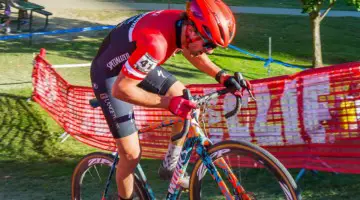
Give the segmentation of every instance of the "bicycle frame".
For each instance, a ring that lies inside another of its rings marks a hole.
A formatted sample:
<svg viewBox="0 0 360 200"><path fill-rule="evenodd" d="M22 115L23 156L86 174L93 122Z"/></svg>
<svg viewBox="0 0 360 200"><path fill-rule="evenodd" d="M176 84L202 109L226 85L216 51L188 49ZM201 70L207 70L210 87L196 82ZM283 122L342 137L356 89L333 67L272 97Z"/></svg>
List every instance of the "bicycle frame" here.
<svg viewBox="0 0 360 200"><path fill-rule="evenodd" d="M197 122L192 122L191 127L195 132L188 133L180 154L180 156L168 188L168 193L166 197L167 200L174 200L178 197L180 190L179 180L184 176L192 153L196 146L196 151L206 168L203 168L203 173L204 175L207 169L218 185L222 193L226 198L227 200L234 199L231 193L224 182L215 165L222 169L234 188L237 195L242 195L244 199L248 199L240 183L227 164L222 158L213 162L211 158L214 156L219 157L222 155L209 155L206 150L208 146L212 145L212 143L203 132ZM154 193L149 184L140 164L138 164L135 173L143 184L148 196L152 200L156 199ZM160 123L154 124L139 130L139 134L147 132L152 130L169 126L184 121L181 119L176 120L166 120ZM111 178L118 160L118 153L116 153L113 165L112 165L104 192L102 200L106 200L107 193Z"/></svg>
<svg viewBox="0 0 360 200"><path fill-rule="evenodd" d="M217 153L219 155L209 155L206 148L213 144L210 140L203 132L198 123L198 119L196 113L193 113L193 121L180 119L174 120L166 120L160 123L154 124L139 130L139 133L147 132L152 130L169 126L180 122L184 122L184 127L180 134L172 137L172 140L176 140L182 137L186 136L186 139L182 148L179 159L169 185L166 200L174 200L178 198L181 189L179 182L185 173L192 153L195 147L197 153L202 161L205 168L202 168L202 175L204 175L207 170L218 185L222 193L226 198L228 200L234 199L222 178L215 165L219 167L224 173L233 187L235 195L239 196L240 194L242 200L248 200L252 199L248 196L229 166L221 156L225 152ZM135 173L143 184L150 199L156 199L153 192L139 163ZM203 103L211 99L227 93L231 90L223 89L201 97L198 101ZM105 200L106 195L109 183L117 162L118 155L116 153L116 158L111 169L112 170L109 175L108 182L103 195L103 200ZM234 110L226 114L228 117L236 114L238 109L241 104L241 97L236 96L236 105ZM192 98L190 92L185 89L184 91L185 98L190 99ZM240 83L241 74L236 75ZM247 90L254 100L255 99L249 89ZM190 126L193 131L189 132L189 126ZM212 157L216 158L215 162L212 161Z"/></svg>

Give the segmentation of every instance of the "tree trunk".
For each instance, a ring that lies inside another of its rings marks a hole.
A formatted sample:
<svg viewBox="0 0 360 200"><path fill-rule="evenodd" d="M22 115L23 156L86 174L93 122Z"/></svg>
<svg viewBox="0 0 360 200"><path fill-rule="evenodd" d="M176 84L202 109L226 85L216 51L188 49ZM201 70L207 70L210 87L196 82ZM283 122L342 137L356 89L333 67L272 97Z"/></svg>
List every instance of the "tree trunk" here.
<svg viewBox="0 0 360 200"><path fill-rule="evenodd" d="M313 12L309 14L311 15L310 16L312 28L313 44L313 66L314 68L323 67L322 51L321 46L320 26L321 18L319 12Z"/></svg>

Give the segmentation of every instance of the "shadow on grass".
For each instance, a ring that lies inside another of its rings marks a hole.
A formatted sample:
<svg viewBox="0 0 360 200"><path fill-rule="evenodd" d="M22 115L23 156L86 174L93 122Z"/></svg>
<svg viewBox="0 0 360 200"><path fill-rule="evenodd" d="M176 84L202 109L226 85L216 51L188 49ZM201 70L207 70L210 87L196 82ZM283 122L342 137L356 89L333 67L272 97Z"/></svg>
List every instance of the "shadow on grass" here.
<svg viewBox="0 0 360 200"><path fill-rule="evenodd" d="M278 59L277 55L288 55L294 58L311 61L313 55L311 27L308 17L291 16L269 15L241 14L236 15L237 25L237 34L234 40L234 45L240 48L247 50L252 53L257 52L267 55L269 47L268 41L270 36L272 39L272 47L273 59ZM321 37L323 49L323 55L324 63L341 63L355 61L360 59L359 55L355 53L358 46L356 42L359 38L358 34L353 32L354 28L360 29L360 23L358 23L358 19L349 17L341 18L327 17L321 25ZM347 38L340 37L347 34ZM287 62L285 59L281 61Z"/></svg>
<svg viewBox="0 0 360 200"><path fill-rule="evenodd" d="M71 199L71 176L76 164L77 160L63 160L60 162L45 161L25 162L21 160L11 161L0 161L0 183L1 187L0 194L0 199L26 200L37 199Z"/></svg>
<svg viewBox="0 0 360 200"><path fill-rule="evenodd" d="M70 199L71 189L70 191L72 173L79 159L75 158L70 160L63 160L55 162L50 161L24 162L20 160L9 162L0 161L0 183L2 186L2 190L0 190L0 199L7 199L21 200L26 199ZM298 185L301 187L303 199L320 200L359 199L360 193L358 189L360 185L360 175L355 175L343 174L335 175L328 173L321 172L316 177L309 174L305 175ZM149 181L150 185L154 191L157 199L164 199L169 182L159 179L157 172L158 167L160 164L160 160L142 159L141 164ZM219 189L215 186L208 189L204 194L202 199L222 199ZM271 182L265 182L261 184L268 185L262 189L263 193L271 195ZM261 173L257 174L252 174L254 180L261 181L255 178L261 178ZM182 199L187 199L187 195L185 192ZM290 170L295 174L300 170ZM211 184L212 180L210 178L207 184ZM98 192L101 193L101 187ZM268 200L273 198L264 198Z"/></svg>
<svg viewBox="0 0 360 200"><path fill-rule="evenodd" d="M88 36L92 40L84 41L60 41L54 42L55 40L50 43L50 42L39 43L35 43L28 47L28 41L22 40L15 40L7 41L5 45L0 43L0 51L2 48L3 52L10 54L15 53L28 53L39 52L39 48L45 48L50 55L52 50L58 54L58 55L70 58L79 59L88 61L93 59L100 45L102 40L106 36L106 32L103 31L96 33L100 35L96 36Z"/></svg>
<svg viewBox="0 0 360 200"><path fill-rule="evenodd" d="M27 102L27 98L8 94L0 94L0 109L1 117L0 130L1 149L5 150L9 156L14 155L26 153L25 149L29 144L36 152L43 154L48 154L42 150L44 144L45 138L47 133L40 133L46 131L45 125L40 118L36 115Z"/></svg>
<svg viewBox="0 0 360 200"><path fill-rule="evenodd" d="M33 82L27 81L22 81L24 82L19 82L5 83L0 83L0 86L13 85L24 84L28 84Z"/></svg>
<svg viewBox="0 0 360 200"><path fill-rule="evenodd" d="M243 60L257 61L262 62L264 62L260 60L260 59L252 57L244 56L243 55L243 54L239 52L239 55L235 55L219 53L214 53L211 55L222 57L235 58ZM305 65L293 64L299 67L306 68L312 68L312 66L310 65ZM263 57L266 59L269 57ZM290 64L292 63L287 63Z"/></svg>
<svg viewBox="0 0 360 200"><path fill-rule="evenodd" d="M39 52L39 48L46 48L49 52L53 51L58 53L62 56L71 58L87 60L88 61L93 59L103 39L108 33L111 30L104 30L100 31L91 31L76 33L67 33L51 35L32 36L32 44L29 43L30 38L20 39L15 39L3 41L0 41L0 51L6 53L28 53ZM109 25L102 23L92 22L91 18L86 20L76 19L71 19L59 17L52 17L50 20L50 25L47 31L58 30L62 30L76 28L80 28L100 26ZM34 26L33 24L34 29L42 27L42 19L36 18ZM114 21L114 26L127 17L121 15L115 18L121 20L119 21ZM16 30L16 24L15 21L12 25L12 30ZM78 17L81 16L81 12L73 14Z"/></svg>
<svg viewBox="0 0 360 200"><path fill-rule="evenodd" d="M59 143L58 135L61 133L61 129L57 126L56 128L48 129L51 124L47 123L50 118L44 118L45 115L40 113L45 111L37 109L35 104L28 102L29 97L21 95L17 95L2 93L0 93L0 147L1 151L0 156L6 160L13 160L18 158L27 160L46 159L55 159L60 158L63 156L67 158L77 156L76 154L69 154L60 148L56 148Z"/></svg>
<svg viewBox="0 0 360 200"><path fill-rule="evenodd" d="M64 152L58 148L51 148L59 142L46 123L46 118L37 110L33 104L27 102L27 98L26 94L17 95L0 93L0 173L0 184L2 188L0 191L0 199L69 199L70 195L71 175L74 168L82 156L86 154L85 151L82 155ZM328 173L320 172L319 175L313 176L309 173L305 175L298 185L302 190L303 199L321 200L325 199L329 200L342 199L360 199L360 175L355 175L341 174L335 175ZM158 198L161 199L165 195L169 182L158 179L157 170L162 161L149 159L143 159L141 163L148 178ZM219 195L215 186L210 194ZM294 177L300 170L291 170ZM264 193L270 192L269 188L264 187ZM69 143L65 148L73 148ZM212 199L212 196L208 196L203 199ZM256 174L253 180L257 180L258 175ZM39 159L31 159L31 157L36 157Z"/></svg>
<svg viewBox="0 0 360 200"><path fill-rule="evenodd" d="M309 21L307 17L289 16L264 15L246 14L237 15L238 28L236 37L233 44L238 47L253 52L257 52L267 55L268 51L268 37L272 37L273 49L273 58L286 62L293 63L289 60L298 59L308 62L312 60L312 39ZM11 40L4 42L0 42L0 51L7 53L29 53L38 52L40 48L44 47L50 51L55 51L63 56L71 58L82 59L88 61L93 59L103 39L110 30L104 31L93 31L76 34L64 34L52 36L42 36L34 37L34 44L28 47L28 40ZM349 62L360 59L357 50L358 46L356 42L358 39L358 34L352 30L360 30L360 25L357 19L349 18L328 18L321 26L322 33L323 51L324 63L329 63L333 64L340 63ZM104 24L77 19L70 19L58 17L54 17L50 20L52 24L51 29L60 29L97 26ZM240 53L239 56L227 55L228 57L251 60L258 60L254 58L249 58ZM339 40L338 37L345 34L348 36ZM218 56L226 56L219 53ZM116 21L114 25L120 22ZM305 65L300 67L309 67Z"/></svg>

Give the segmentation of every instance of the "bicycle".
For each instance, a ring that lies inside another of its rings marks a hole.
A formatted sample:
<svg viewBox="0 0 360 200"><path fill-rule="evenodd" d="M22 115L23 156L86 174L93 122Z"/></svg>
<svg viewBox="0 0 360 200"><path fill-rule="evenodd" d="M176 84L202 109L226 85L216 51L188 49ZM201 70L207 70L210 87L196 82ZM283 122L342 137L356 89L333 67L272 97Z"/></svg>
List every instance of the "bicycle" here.
<svg viewBox="0 0 360 200"><path fill-rule="evenodd" d="M222 195L228 200L282 199L293 200L301 200L301 195L293 178L287 170L276 158L263 148L246 141L223 141L216 144L213 144L200 127L197 115L193 112L192 116L196 122L181 119L175 120L166 120L160 123L151 125L140 130L139 133L144 133L155 129L173 125L174 123L184 122L183 130L178 134L174 136L170 139L175 140L186 137L180 156L168 188L167 200L179 199L183 190L178 183L185 173L193 150L195 150L200 158L196 161L190 176L189 199L194 200L210 198L214 199L213 195L217 195L220 193L215 190L216 186L220 189ZM104 200L111 199L111 195L107 195L111 186L117 200L117 191L116 184L113 174L115 170L116 164L119 158L117 152L116 155L97 152L85 156L77 165L72 176L72 200L82 200L91 198ZM134 173L134 191L135 195L134 199L155 199L155 196L139 163ZM234 89L222 89L206 95L192 97L189 90L184 89L184 97L195 101L200 106L206 107L210 100L234 91ZM240 95L236 95L236 104L234 109L225 115L227 118L237 114L237 112L241 106L242 99ZM99 177L100 185L105 188L101 193L99 186L93 186L97 183L92 180L94 172ZM240 73L235 73L238 82L244 81ZM189 134L190 122L196 131ZM92 100L91 105L97 107L96 100ZM260 185L254 185L254 182L260 180ZM254 179L254 175L261 175L260 178ZM270 177L265 177L263 173L269 173ZM211 185L211 180L215 180L215 185ZM251 91L246 88L251 96L253 97ZM88 178L92 179L87 182Z"/></svg>

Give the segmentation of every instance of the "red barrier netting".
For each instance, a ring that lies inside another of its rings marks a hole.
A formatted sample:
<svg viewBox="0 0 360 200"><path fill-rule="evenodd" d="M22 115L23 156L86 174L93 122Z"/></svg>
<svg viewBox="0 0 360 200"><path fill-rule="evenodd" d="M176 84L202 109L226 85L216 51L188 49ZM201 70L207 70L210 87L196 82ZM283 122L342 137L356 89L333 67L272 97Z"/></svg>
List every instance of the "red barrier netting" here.
<svg viewBox="0 0 360 200"><path fill-rule="evenodd" d="M214 142L230 139L251 141L266 148L278 158L289 168L303 168L326 171L349 173L360 173L360 62L356 62L303 71L293 75L276 77L252 81L257 102L251 101L247 102L248 97L245 93L242 109L238 115L225 120L224 114L232 110L235 100L231 94L212 102L203 118L207 125L206 130ZM94 95L91 88L71 85L59 75L43 57L38 55L35 59L33 74L33 99L41 105L66 131L79 141L97 148L111 151L115 151L115 145L100 108L93 109L88 102ZM140 135L141 143L144 157L155 158L163 158L169 141L171 128L165 128ZM171 113L162 109L147 108L135 106L135 115L137 126L141 128L151 123L158 122L172 117ZM205 84L188 86L193 94L203 94L216 90L220 85Z"/></svg>

